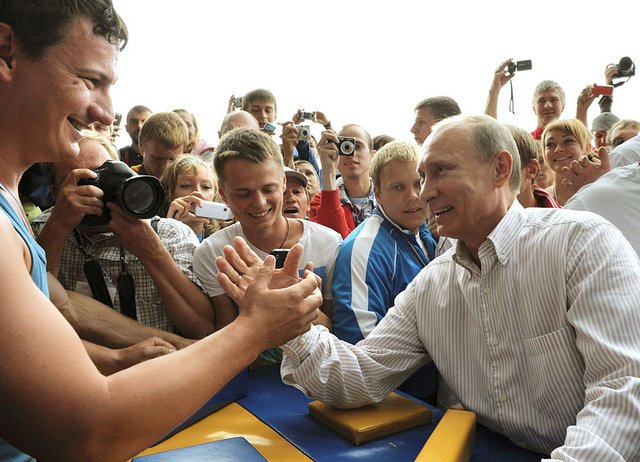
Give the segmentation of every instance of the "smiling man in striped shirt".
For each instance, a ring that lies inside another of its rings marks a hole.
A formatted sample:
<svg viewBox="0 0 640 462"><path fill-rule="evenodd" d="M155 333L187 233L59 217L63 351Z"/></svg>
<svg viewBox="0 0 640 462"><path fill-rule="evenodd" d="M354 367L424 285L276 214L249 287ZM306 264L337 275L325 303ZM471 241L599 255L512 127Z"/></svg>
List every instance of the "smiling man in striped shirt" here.
<svg viewBox="0 0 640 462"><path fill-rule="evenodd" d="M435 213L438 234L458 239L457 244L422 270L369 335L355 346L339 340L319 326L285 345L282 372L284 381L336 407L353 408L381 400L431 357L453 393L465 408L475 412L481 424L510 438L515 444L548 455L553 460L640 461L640 312L637 291L640 286L640 264L633 249L617 228L595 214L554 209L523 208L516 199L519 188L520 165L515 144L508 130L486 115L452 118L438 125L424 146L419 171L422 178L421 197Z"/></svg>

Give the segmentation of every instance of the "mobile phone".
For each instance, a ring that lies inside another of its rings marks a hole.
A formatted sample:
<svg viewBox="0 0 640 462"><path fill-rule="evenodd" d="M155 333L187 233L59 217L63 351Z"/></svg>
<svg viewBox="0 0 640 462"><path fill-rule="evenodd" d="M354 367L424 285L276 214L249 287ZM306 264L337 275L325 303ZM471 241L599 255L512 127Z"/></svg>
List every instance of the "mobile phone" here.
<svg viewBox="0 0 640 462"><path fill-rule="evenodd" d="M275 127L277 126L268 122L267 122L263 128L261 129L264 131L270 134L274 133L277 127Z"/></svg>
<svg viewBox="0 0 640 462"><path fill-rule="evenodd" d="M120 126L120 125L122 118L122 114L118 113L115 113L115 115L113 125L116 126Z"/></svg>
<svg viewBox="0 0 640 462"><path fill-rule="evenodd" d="M614 87L611 85L594 85L592 89L592 93L593 95L597 95L612 96Z"/></svg>
<svg viewBox="0 0 640 462"><path fill-rule="evenodd" d="M276 261L275 263L275 267L276 269L281 268L283 268L285 260L288 254L289 250L290 249L273 249L269 254L274 256Z"/></svg>
<svg viewBox="0 0 640 462"><path fill-rule="evenodd" d="M202 206L195 206L195 215L199 217L203 217L216 219L227 220L231 219L233 215L230 209L226 204L222 203L215 202L209 201L202 201Z"/></svg>

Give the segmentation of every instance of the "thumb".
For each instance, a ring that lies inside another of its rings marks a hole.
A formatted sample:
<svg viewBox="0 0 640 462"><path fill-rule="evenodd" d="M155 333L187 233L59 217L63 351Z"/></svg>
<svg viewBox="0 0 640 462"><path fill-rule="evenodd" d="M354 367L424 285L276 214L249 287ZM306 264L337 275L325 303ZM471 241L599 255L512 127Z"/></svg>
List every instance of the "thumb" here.
<svg viewBox="0 0 640 462"><path fill-rule="evenodd" d="M259 269L256 277L255 277L252 285L254 290L262 291L266 291L271 280L274 272L275 266L275 257L269 254L265 259L263 265ZM251 290L251 287L248 289Z"/></svg>
<svg viewBox="0 0 640 462"><path fill-rule="evenodd" d="M609 153L606 147L602 147L598 148L597 152L600 159L601 165L601 167L609 168L610 166Z"/></svg>

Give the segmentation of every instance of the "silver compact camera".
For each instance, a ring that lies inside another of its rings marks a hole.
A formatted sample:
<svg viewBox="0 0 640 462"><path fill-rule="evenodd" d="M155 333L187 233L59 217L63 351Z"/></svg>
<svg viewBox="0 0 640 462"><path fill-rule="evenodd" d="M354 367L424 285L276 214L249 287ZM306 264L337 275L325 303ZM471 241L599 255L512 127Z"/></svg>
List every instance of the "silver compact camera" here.
<svg viewBox="0 0 640 462"><path fill-rule="evenodd" d="M314 112L301 112L300 117L301 120L309 120L313 122L315 122L316 121Z"/></svg>
<svg viewBox="0 0 640 462"><path fill-rule="evenodd" d="M350 137L346 137L338 136L339 141L338 146L339 155L344 156L353 156L355 151L356 138Z"/></svg>
<svg viewBox="0 0 640 462"><path fill-rule="evenodd" d="M298 140L301 141L306 141L310 140L311 136L310 126L306 125L297 125L296 127L298 131Z"/></svg>

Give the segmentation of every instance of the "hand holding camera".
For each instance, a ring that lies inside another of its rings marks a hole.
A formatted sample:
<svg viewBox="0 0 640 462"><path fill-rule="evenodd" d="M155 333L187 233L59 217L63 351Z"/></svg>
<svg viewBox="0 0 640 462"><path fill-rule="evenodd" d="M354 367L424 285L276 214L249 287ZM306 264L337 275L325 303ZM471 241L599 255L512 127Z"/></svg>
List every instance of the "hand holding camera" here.
<svg viewBox="0 0 640 462"><path fill-rule="evenodd" d="M86 184L82 184L81 180L87 178L95 178L96 174L92 170L82 168L72 170L57 191L56 204L50 220L52 223L56 223L69 233L80 224L84 217L90 215L101 215L104 206L102 189L93 185Z"/></svg>
<svg viewBox="0 0 640 462"><path fill-rule="evenodd" d="M164 200L164 191L158 178L148 175L138 175L128 166L123 162L109 160L93 171L97 175L93 177L87 177L78 179L78 185L88 185L98 187L103 193L103 203L112 202L116 203L123 212L136 219L150 218L156 215L161 207ZM105 207L99 213L87 215L83 218L82 223L87 226L105 225L109 223L110 219L109 209Z"/></svg>
<svg viewBox="0 0 640 462"><path fill-rule="evenodd" d="M235 111L235 109L243 107L242 106L242 97L237 97L236 98L234 94L232 94L229 99L227 111L227 113L230 113Z"/></svg>
<svg viewBox="0 0 640 462"><path fill-rule="evenodd" d="M167 218L172 218L180 221L191 227L198 224L205 224L209 222L209 218L198 216L197 217L196 210L198 206L202 206L205 201L204 195L198 191L194 191L190 195L174 199L169 206L167 213Z"/></svg>
<svg viewBox="0 0 640 462"><path fill-rule="evenodd" d="M328 130L323 132L322 136L318 144L317 148L323 171L333 172L334 177L337 166L339 153L338 145L339 141L337 134L332 130Z"/></svg>

